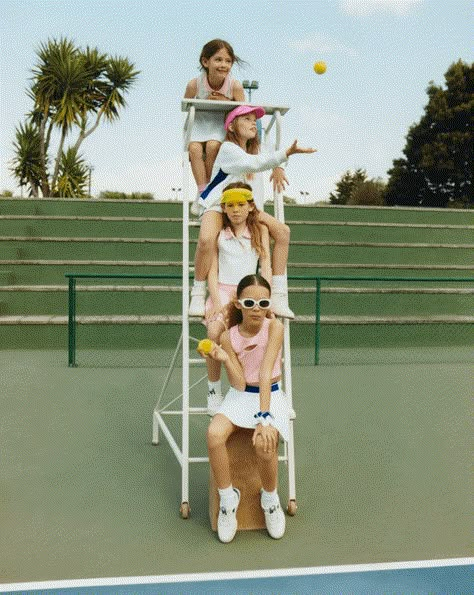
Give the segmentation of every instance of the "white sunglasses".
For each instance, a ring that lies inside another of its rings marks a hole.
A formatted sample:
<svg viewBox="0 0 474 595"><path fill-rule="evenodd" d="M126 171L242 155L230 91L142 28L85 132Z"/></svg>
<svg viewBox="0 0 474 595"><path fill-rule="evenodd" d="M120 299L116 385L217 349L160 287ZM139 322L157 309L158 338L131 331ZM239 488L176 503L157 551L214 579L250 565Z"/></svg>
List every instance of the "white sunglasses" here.
<svg viewBox="0 0 474 595"><path fill-rule="evenodd" d="M244 309L253 309L257 304L260 309L269 309L271 306L271 300L267 298L260 299L258 301L251 298L247 298L243 299L239 299L237 300Z"/></svg>

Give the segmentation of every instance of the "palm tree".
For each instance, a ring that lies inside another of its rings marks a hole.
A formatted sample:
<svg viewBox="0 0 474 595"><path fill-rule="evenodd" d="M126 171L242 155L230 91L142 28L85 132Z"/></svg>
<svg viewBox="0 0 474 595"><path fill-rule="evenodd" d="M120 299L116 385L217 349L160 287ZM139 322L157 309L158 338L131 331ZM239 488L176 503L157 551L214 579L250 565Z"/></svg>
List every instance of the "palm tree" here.
<svg viewBox="0 0 474 595"><path fill-rule="evenodd" d="M41 175L42 169L41 165L40 142L40 136L38 128L33 122L28 122L24 124L20 124L16 131L16 139L14 142L14 146L16 154L12 162L11 170L17 179L19 180L20 186L30 185L30 194L36 198L38 195L38 190L41 184Z"/></svg>
<svg viewBox="0 0 474 595"><path fill-rule="evenodd" d="M33 109L29 115L30 122L37 127L39 138L40 170L40 188L43 196L62 194L71 191L74 185L64 184L64 178L59 189L59 178L63 160L78 159L77 155L82 142L97 129L102 118L113 121L119 118L120 109L126 106L124 95L133 85L139 73L128 59L121 57L112 58L94 48L81 49L65 38L57 40L53 39L40 45L37 51L38 62L32 71L33 77L29 95L33 101ZM52 176L48 175L48 159L53 129L59 130L59 139ZM67 138L76 128L78 131L77 139L71 147L72 153L64 149Z"/></svg>
<svg viewBox="0 0 474 595"><path fill-rule="evenodd" d="M69 148L66 152L62 154L59 166L57 185L57 195L61 197L83 197L87 195L88 167L82 157L77 154L74 148Z"/></svg>

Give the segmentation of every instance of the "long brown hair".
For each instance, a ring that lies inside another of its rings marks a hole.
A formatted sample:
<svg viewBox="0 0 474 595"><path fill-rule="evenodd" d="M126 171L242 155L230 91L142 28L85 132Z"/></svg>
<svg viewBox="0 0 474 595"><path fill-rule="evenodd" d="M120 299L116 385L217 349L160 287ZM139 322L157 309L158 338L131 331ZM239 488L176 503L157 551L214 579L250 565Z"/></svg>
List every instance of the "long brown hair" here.
<svg viewBox="0 0 474 595"><path fill-rule="evenodd" d="M254 285L264 287L269 290L269 294L271 297L271 287L267 280L259 274L251 274L242 278L239 283L236 290L237 298L239 298L245 288ZM242 322L242 314L240 310L236 308L232 301L228 308L228 319L227 317L228 328Z"/></svg>
<svg viewBox="0 0 474 595"><path fill-rule="evenodd" d="M232 60L232 64L236 63L241 66L247 63L238 57L235 53L231 45L227 41L220 39L215 39L208 42L203 46L199 59L200 69L208 71L207 70L202 63L203 58L210 59L214 55L220 50L224 48L229 54Z"/></svg>
<svg viewBox="0 0 474 595"><path fill-rule="evenodd" d="M247 219L247 224L251 237L251 245L255 250L260 258L266 255L266 250L263 245L262 238L261 225L258 220L259 212L253 200L248 202L253 205L254 209L249 212ZM236 188L245 189L252 191L251 185L241 182L235 182L225 187L223 191ZM223 224L224 228L228 227L232 228L232 224L224 209L222 213L223 217Z"/></svg>
<svg viewBox="0 0 474 595"><path fill-rule="evenodd" d="M249 154L258 154L260 147L260 141L258 133L257 133L254 138L247 140L245 151ZM231 142L240 146L239 136L235 128L235 124L241 116L237 116L233 121L234 127L234 132L228 129L226 133L225 140Z"/></svg>

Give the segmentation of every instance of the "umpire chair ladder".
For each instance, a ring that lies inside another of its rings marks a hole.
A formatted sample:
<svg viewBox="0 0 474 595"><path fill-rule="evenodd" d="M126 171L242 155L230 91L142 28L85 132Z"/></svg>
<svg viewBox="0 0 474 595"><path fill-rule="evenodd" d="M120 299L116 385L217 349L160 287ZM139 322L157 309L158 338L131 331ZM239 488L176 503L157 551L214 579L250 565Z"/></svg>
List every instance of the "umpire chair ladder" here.
<svg viewBox="0 0 474 595"><path fill-rule="evenodd" d="M190 321L199 320L188 316L190 286L189 227L200 227L199 222L190 220L189 214L190 202L190 179L191 175L188 149L195 117L196 111L220 111L224 115L239 105L248 105L248 102L214 101L191 99L183 99L181 105L181 111L187 113L183 129L183 160L182 273L182 332L174 353L153 413L153 444L159 444L159 431L161 430L181 466L182 474L182 493L180 511L182 518L188 518L190 513L189 484L189 463L208 463L208 457L190 457L189 433L190 427L190 415L207 415L207 407L190 407L190 390L200 384L207 376L206 374L190 386L190 364L205 364L204 358L190 358L190 340L197 343L198 339L190 336L189 327ZM287 463L288 473L288 502L287 511L292 517L296 512L295 465L293 423L293 415L290 419L290 433L288 442L284 442L283 453L278 460ZM271 118L264 131L264 143L275 150L280 149L282 116L288 111L287 107L268 105L261 105ZM283 389L286 394L290 410L293 411L290 331L289 320L283 319L284 329L283 352ZM164 405L161 403L181 350L182 362L182 393ZM166 415L178 415L181 419L181 448L174 437L165 420ZM284 223L284 209L282 192L274 192L274 210L276 219ZM170 410L169 406L181 399L181 410ZM274 141L270 143L270 134L274 131Z"/></svg>

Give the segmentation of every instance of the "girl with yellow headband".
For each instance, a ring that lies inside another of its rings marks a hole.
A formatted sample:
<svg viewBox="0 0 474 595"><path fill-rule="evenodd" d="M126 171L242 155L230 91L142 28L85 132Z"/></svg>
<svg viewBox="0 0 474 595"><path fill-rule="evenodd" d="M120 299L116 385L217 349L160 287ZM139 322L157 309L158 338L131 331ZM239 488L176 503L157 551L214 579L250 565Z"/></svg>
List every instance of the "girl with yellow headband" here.
<svg viewBox="0 0 474 595"><path fill-rule="evenodd" d="M223 188L230 183L251 181L254 188L258 181L253 177L256 173L271 169L280 173L277 189L282 190L287 179L279 168L291 155L313 153L316 149L299 147L296 141L286 149L260 154L256 121L265 114L264 109L256 106L240 105L229 113L225 121L226 138L221 146L213 167L210 181L200 196L197 204L201 218L201 225L194 263L195 269L195 279L191 294L189 316L203 316L205 308L206 281L213 261L216 255L216 239L222 227L222 209L220 203ZM266 226L275 243L272 258L273 285L272 290L274 314L292 319L295 314L289 309L286 276L290 232L289 227L263 211L263 191L256 203L259 209L259 222Z"/></svg>
<svg viewBox="0 0 474 595"><path fill-rule="evenodd" d="M258 265L263 278L271 285L272 277L270 255L269 235L267 227L259 223L259 212L254 203L252 189L248 184L238 182L227 186L222 194L220 203L222 209L223 227L218 236L218 253L212 264L208 277L209 297L206 303L206 311L205 322L209 339L219 344L222 333L228 328L228 307L235 297L237 285L244 276L256 273ZM223 401L221 382L221 363L211 358L207 358L208 380L208 396L207 400L208 414L213 416Z"/></svg>

